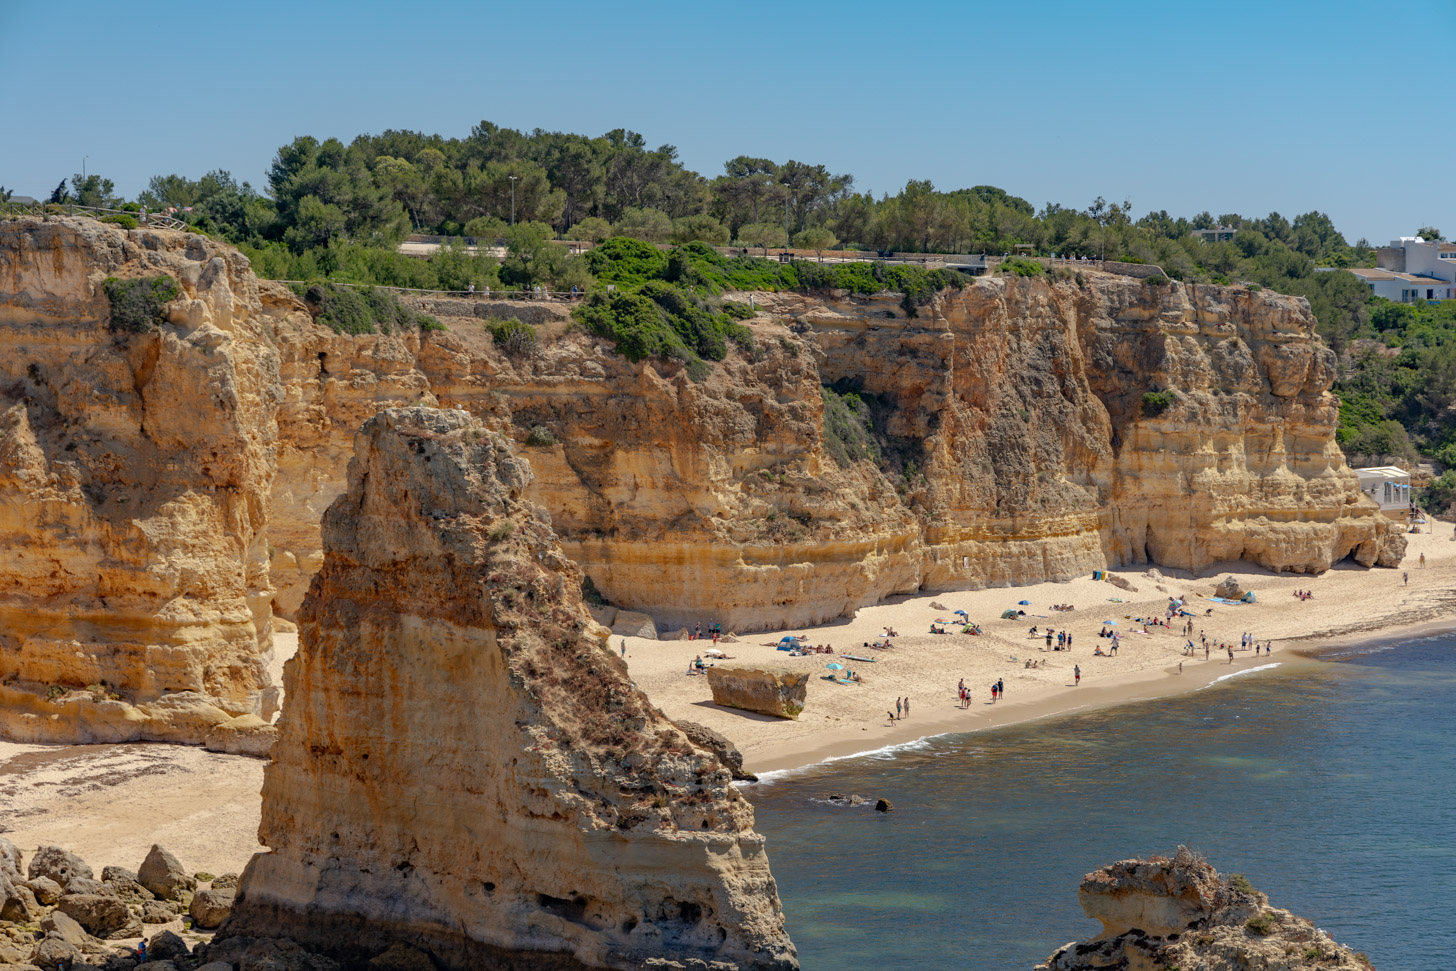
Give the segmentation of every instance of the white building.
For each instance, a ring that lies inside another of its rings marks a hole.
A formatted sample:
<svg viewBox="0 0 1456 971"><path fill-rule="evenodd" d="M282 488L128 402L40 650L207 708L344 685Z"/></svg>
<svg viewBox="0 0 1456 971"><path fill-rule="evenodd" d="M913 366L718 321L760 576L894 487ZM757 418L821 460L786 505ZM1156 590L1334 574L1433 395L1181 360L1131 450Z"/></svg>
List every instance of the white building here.
<svg viewBox="0 0 1456 971"><path fill-rule="evenodd" d="M1408 303L1456 299L1456 244L1425 241L1421 236L1394 239L1390 245L1377 249L1377 268L1355 268L1348 270L1368 285L1374 295L1398 302Z"/></svg>
<svg viewBox="0 0 1456 971"><path fill-rule="evenodd" d="M1397 466L1379 467L1358 468L1353 470L1357 474L1361 491L1369 496L1387 513L1403 514L1409 512L1411 500L1410 474Z"/></svg>

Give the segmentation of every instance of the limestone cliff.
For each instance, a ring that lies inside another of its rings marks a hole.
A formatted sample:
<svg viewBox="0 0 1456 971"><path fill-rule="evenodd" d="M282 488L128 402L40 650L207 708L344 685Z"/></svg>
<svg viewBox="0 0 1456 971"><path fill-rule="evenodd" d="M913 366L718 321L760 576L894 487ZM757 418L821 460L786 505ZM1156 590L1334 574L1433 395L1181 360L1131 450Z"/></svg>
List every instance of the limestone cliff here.
<svg viewBox="0 0 1456 971"><path fill-rule="evenodd" d="M287 704L264 783L261 838L272 850L250 862L222 939L284 936L349 963L361 963L402 943L428 951L445 967L583 968L692 967L796 968L752 806L732 788L729 770L664 717L633 687L580 600L581 574L564 556L543 512L527 499L533 474L504 438L462 411L388 409L367 422L355 442L346 490L323 516L324 560L301 610L300 651L286 668Z"/></svg>
<svg viewBox="0 0 1456 971"><path fill-rule="evenodd" d="M275 463L277 355L260 315L256 280L242 255L191 234L119 229L83 219L0 221L0 646L0 737L39 741L177 740L200 743L211 727L243 714L272 714L267 663L271 647L271 611L265 528ZM133 334L116 327L102 284L105 278L152 278L171 276L180 292L165 307L165 322Z"/></svg>
<svg viewBox="0 0 1456 971"><path fill-rule="evenodd" d="M1103 923L1103 933L1091 941L1065 945L1038 967L1038 971L1094 971L1100 969L1159 971L1174 967L1191 971L1303 971L1307 969L1337 969L1341 971L1372 971L1368 958L1335 942L1309 921L1269 905L1267 896L1253 889L1242 877L1224 878L1199 856L1181 846L1174 857L1120 861L1085 876L1078 897L1086 915Z"/></svg>
<svg viewBox="0 0 1456 971"><path fill-rule="evenodd" d="M1239 557L1278 570L1318 572L1349 556L1363 565L1398 563L1404 539L1361 495L1335 444L1332 354L1314 337L1313 318L1303 300L1238 288L1147 284L1110 274L1086 273L1080 281L991 277L941 297L911 319L892 297L760 295L754 353L733 353L699 384L677 362L628 363L598 339L567 329L533 304L516 310L541 322L542 340L535 352L508 358L493 346L470 301L432 300L427 308L450 323L449 333L344 337L312 325L301 303L279 287L272 316L287 395L280 417L282 447L273 514L281 610L293 610L318 558L315 511L340 491L351 428L379 407L417 402L464 408L512 434L537 473L530 495L550 511L564 549L614 603L651 613L666 628L712 619L739 630L823 622L892 594L1062 579L1097 568L1153 562L1196 570ZM873 428L877 457L837 462L823 387L859 394ZM1147 391L1169 393L1167 408L1156 415L1141 400Z"/></svg>

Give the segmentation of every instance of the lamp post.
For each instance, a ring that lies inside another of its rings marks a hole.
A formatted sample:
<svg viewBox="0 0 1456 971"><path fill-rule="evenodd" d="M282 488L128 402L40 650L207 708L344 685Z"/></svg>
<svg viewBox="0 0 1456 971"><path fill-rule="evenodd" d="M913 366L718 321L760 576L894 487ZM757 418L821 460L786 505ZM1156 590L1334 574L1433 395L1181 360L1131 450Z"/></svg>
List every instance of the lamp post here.
<svg viewBox="0 0 1456 971"><path fill-rule="evenodd" d="M514 226L515 218L515 184L518 177L513 175L508 177L511 183L511 226Z"/></svg>

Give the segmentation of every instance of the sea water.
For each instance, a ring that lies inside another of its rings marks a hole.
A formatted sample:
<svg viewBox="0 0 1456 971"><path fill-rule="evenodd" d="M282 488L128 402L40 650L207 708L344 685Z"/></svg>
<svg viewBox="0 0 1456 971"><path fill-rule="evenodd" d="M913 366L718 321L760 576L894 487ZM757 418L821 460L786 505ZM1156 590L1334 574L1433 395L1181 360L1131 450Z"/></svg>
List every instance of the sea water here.
<svg viewBox="0 0 1456 971"><path fill-rule="evenodd" d="M1101 929L1081 913L1076 892L1083 874L1116 860L1194 847L1223 873L1242 873L1276 905L1311 919L1344 945L1367 953L1380 971L1456 970L1456 639L1448 634L1350 653L1333 662L1310 663L1290 656L1183 696L1076 714L983 733L946 736L780 775L745 790L756 806L791 934L805 969L1028 969L1066 941L1090 937ZM833 793L891 799L891 814L824 802Z"/></svg>

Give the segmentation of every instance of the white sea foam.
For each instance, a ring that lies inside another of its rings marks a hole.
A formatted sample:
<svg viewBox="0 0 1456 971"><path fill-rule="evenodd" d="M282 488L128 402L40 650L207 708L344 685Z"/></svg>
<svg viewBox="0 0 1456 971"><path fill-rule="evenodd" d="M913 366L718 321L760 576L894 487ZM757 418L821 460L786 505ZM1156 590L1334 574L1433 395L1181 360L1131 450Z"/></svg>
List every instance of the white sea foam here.
<svg viewBox="0 0 1456 971"><path fill-rule="evenodd" d="M767 784L800 774L815 768L843 760L854 759L892 760L901 754L928 750L932 739L953 733L945 733L941 735L925 736L915 740L883 746L878 748L845 755L832 756L811 764L787 769L773 770L758 774L758 785Z"/></svg>
<svg viewBox="0 0 1456 971"><path fill-rule="evenodd" d="M1202 690L1213 685L1227 680L1236 677L1276 668L1282 665L1280 661L1262 665L1233 672L1219 677L1215 679L1208 684L1196 690Z"/></svg>

